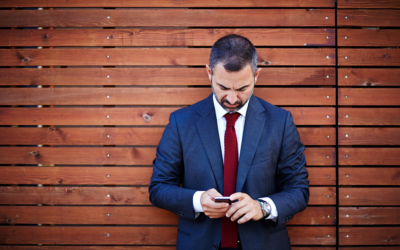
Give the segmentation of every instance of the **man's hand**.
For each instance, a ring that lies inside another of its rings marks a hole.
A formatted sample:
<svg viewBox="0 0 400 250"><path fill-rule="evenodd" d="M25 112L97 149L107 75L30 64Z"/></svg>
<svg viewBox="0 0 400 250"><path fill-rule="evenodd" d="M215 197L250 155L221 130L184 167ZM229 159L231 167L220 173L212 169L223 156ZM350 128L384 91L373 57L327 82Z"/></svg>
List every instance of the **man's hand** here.
<svg viewBox="0 0 400 250"><path fill-rule="evenodd" d="M231 201L239 200L233 204L226 213L226 217L230 217L232 221L235 221L243 215L245 215L240 219L238 221L239 224L242 224L252 219L256 221L262 218L263 217L263 213L260 206L259 202L253 199L248 195L247 194L238 192L239 193L235 193L230 196Z"/></svg>
<svg viewBox="0 0 400 250"><path fill-rule="evenodd" d="M214 198L217 196L222 196L221 194L214 189L209 189L201 195L200 202L201 200L201 205L205 214L206 215L210 218L219 218L224 217L229 207L229 203L215 203Z"/></svg>

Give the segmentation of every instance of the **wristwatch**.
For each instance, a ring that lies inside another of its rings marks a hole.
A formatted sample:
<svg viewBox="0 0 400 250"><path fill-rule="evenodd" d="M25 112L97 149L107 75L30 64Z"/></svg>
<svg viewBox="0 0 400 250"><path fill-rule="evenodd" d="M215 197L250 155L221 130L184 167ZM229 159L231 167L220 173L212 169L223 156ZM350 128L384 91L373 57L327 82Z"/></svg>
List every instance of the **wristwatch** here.
<svg viewBox="0 0 400 250"><path fill-rule="evenodd" d="M256 200L260 203L261 209L263 213L263 218L261 219L266 219L271 213L271 207L269 203L263 200L259 199L260 200Z"/></svg>

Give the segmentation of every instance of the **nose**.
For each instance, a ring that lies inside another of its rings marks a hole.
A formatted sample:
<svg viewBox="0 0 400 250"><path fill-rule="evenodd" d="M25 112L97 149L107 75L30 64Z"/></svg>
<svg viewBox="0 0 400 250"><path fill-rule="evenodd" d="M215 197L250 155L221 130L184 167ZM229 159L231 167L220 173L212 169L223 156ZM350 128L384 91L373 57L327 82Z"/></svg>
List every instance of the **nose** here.
<svg viewBox="0 0 400 250"><path fill-rule="evenodd" d="M229 103L233 105L237 100L237 94L233 91L229 91L227 96L227 100Z"/></svg>

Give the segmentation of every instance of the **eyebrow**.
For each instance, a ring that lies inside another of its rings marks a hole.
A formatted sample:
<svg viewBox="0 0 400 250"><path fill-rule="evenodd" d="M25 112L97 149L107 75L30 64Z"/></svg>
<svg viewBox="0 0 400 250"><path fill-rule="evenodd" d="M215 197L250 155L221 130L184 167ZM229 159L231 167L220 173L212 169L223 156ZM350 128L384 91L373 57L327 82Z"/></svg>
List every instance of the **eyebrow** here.
<svg viewBox="0 0 400 250"><path fill-rule="evenodd" d="M249 86L250 86L250 84L246 84L248 85L245 85L237 89L237 90L241 90ZM225 88L226 89L230 89L228 88L222 84L218 83L215 83L221 87Z"/></svg>

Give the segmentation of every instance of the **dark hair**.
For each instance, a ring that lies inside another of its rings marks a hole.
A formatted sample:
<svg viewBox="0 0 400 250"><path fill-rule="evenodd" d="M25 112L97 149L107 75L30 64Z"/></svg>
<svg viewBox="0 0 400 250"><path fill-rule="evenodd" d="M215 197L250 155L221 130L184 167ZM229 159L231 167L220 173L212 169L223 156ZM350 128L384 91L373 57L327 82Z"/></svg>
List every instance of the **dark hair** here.
<svg viewBox="0 0 400 250"><path fill-rule="evenodd" d="M235 34L231 34L220 38L214 44L211 50L210 59L209 61L212 72L217 63L222 63L226 71L239 71L244 68L249 63L255 75L257 68L257 52L255 47L247 38L240 35Z"/></svg>

